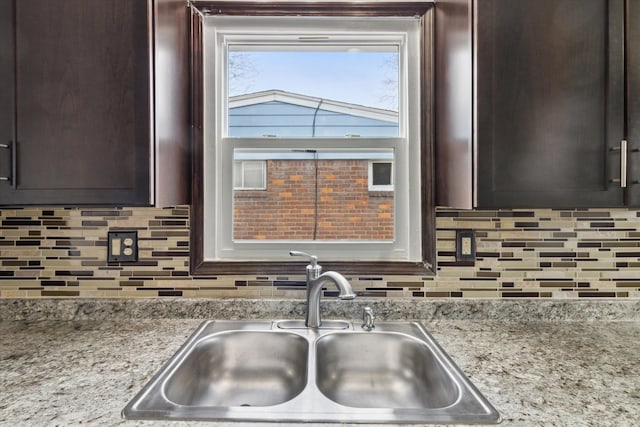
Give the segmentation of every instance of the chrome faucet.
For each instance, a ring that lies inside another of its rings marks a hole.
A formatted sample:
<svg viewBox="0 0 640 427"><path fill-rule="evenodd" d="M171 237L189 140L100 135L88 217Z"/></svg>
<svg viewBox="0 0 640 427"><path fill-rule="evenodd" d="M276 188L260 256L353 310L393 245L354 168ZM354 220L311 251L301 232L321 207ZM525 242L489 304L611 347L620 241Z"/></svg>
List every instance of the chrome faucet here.
<svg viewBox="0 0 640 427"><path fill-rule="evenodd" d="M307 310L305 323L306 327L317 328L321 326L320 307L320 299L322 292L323 285L327 282L333 282L337 287L340 293L338 297L343 300L354 299L356 296L348 280L341 274L334 271L329 271L322 274L322 267L318 263L317 257L300 251L290 251L290 256L307 256L310 260L310 264L306 266L307 300Z"/></svg>

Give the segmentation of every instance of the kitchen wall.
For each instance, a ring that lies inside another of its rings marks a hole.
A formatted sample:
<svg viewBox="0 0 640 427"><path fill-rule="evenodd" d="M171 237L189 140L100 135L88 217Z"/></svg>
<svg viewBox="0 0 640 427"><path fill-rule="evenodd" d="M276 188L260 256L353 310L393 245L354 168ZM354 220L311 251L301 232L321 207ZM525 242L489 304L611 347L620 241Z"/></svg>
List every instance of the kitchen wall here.
<svg viewBox="0 0 640 427"><path fill-rule="evenodd" d="M463 211L439 209L437 215L438 273L436 277L406 276L371 277L367 276L350 277L357 292L363 295L381 297L450 298L640 298L640 211L624 209ZM0 210L0 298L47 297L304 297L303 276L276 276L190 277L189 272L189 207L163 208L92 209L76 208L33 208ZM139 262L132 265L110 265L106 264L107 230L137 230L140 239ZM456 263L455 258L455 229L473 228L477 237L477 259L475 263Z"/></svg>

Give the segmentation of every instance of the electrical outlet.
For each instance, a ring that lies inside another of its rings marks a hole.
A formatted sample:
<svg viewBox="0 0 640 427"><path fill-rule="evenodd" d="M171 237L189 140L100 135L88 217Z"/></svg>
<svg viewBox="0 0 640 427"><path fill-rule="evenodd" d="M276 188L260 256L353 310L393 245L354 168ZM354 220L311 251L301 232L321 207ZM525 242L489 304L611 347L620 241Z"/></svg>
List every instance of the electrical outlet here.
<svg viewBox="0 0 640 427"><path fill-rule="evenodd" d="M107 260L109 263L132 262L137 262L138 258L138 242L137 231L108 231L108 253Z"/></svg>
<svg viewBox="0 0 640 427"><path fill-rule="evenodd" d="M476 250L475 235L474 231L470 229L460 229L456 231L456 261L475 261Z"/></svg>
<svg viewBox="0 0 640 427"><path fill-rule="evenodd" d="M464 235L461 239L461 255L464 256L468 256L472 255L472 241L471 237L465 236Z"/></svg>

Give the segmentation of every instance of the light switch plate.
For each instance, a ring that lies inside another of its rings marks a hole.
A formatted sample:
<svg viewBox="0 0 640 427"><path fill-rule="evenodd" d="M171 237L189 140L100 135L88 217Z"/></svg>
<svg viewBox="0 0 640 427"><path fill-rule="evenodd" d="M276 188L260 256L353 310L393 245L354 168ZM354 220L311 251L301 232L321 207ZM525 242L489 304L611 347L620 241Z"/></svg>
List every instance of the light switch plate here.
<svg viewBox="0 0 640 427"><path fill-rule="evenodd" d="M475 261L476 255L476 246L475 235L474 230L470 229L457 229L456 232L456 261Z"/></svg>
<svg viewBox="0 0 640 427"><path fill-rule="evenodd" d="M108 231L108 250L107 263L137 262L138 258L138 240L137 231Z"/></svg>

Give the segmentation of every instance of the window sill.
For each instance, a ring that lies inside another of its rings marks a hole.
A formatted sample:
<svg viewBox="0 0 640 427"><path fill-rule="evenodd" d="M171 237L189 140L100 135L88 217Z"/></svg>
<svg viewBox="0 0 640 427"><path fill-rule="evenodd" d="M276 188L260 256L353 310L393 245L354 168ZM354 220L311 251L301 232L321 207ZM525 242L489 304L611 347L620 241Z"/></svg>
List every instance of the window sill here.
<svg viewBox="0 0 640 427"><path fill-rule="evenodd" d="M247 262L243 261L233 262L205 261L194 267L193 276L230 275L304 275L306 262ZM434 276L435 272L432 266L428 266L422 263L406 262L321 262L324 271L337 271L345 275L364 275L368 276L387 275L415 275Z"/></svg>

